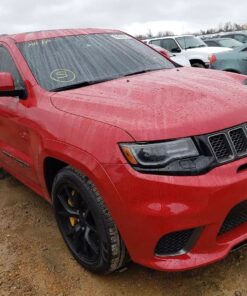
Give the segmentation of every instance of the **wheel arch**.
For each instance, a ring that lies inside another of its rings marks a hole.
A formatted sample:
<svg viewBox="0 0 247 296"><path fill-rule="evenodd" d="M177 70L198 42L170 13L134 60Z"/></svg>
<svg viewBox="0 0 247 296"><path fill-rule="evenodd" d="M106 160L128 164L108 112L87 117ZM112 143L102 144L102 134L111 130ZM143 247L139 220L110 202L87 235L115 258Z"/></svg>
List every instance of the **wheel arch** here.
<svg viewBox="0 0 247 296"><path fill-rule="evenodd" d="M224 69L224 71L238 74L241 74L238 70L229 68L230 69Z"/></svg>
<svg viewBox="0 0 247 296"><path fill-rule="evenodd" d="M40 159L41 173L40 179L42 179L42 182L45 193L45 198L52 204L51 190L52 186L52 182L59 170L66 166L71 166L78 170L92 181L103 198L117 225L118 223L117 214L120 209L124 207L124 203L117 190L103 166L97 159L87 152L65 143L54 141L50 141L46 143L46 147L44 150Z"/></svg>
<svg viewBox="0 0 247 296"><path fill-rule="evenodd" d="M204 62L202 62L204 61L198 58L191 58L190 60L191 66L196 63L200 63L201 64L205 67L206 66Z"/></svg>
<svg viewBox="0 0 247 296"><path fill-rule="evenodd" d="M115 222L120 233L123 234L124 230L124 225L120 213L124 211L125 206L126 206L119 193L103 166L90 154L80 149L61 142L49 141L49 149L47 145L42 153L42 157L40 158L42 169L39 171L43 172L41 177L44 189L42 190L46 192L45 197L52 205L51 189L52 185L51 181L54 180L56 173L65 166L69 166L73 167L89 178L93 183L103 198L105 203ZM122 236L124 242L126 237ZM52 167L54 168L49 172L49 171ZM56 150L54 147L55 144Z"/></svg>

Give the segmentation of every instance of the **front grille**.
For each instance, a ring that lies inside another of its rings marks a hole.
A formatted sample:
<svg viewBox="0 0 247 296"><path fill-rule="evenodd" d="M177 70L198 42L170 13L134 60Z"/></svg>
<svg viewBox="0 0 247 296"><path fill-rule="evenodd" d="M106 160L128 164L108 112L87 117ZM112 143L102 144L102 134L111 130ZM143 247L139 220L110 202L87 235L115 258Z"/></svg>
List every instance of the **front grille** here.
<svg viewBox="0 0 247 296"><path fill-rule="evenodd" d="M244 201L233 208L228 215L225 220L218 234L218 235L222 235L231 230L241 225L246 222L247 222L247 201Z"/></svg>
<svg viewBox="0 0 247 296"><path fill-rule="evenodd" d="M231 130L229 133L229 134L234 147L238 155L242 155L246 153L247 151L247 139L243 129L242 128L238 128L234 130Z"/></svg>
<svg viewBox="0 0 247 296"><path fill-rule="evenodd" d="M219 134L212 136L209 137L209 141L211 145L213 151L218 162L224 162L229 160L232 159L233 155L233 153L230 145L225 134L221 133L222 134Z"/></svg>
<svg viewBox="0 0 247 296"><path fill-rule="evenodd" d="M190 230L185 230L171 233L164 236L160 239L155 249L155 254L159 256L170 255L172 255L177 254L186 249L186 247L188 244L192 236L195 229L188 229Z"/></svg>
<svg viewBox="0 0 247 296"><path fill-rule="evenodd" d="M245 132L246 127L245 127L240 126L233 129L226 130L213 135L208 136L208 140L210 144L213 154L215 155L216 159L219 163L223 163L234 159L243 156L247 154L247 141L246 130Z"/></svg>

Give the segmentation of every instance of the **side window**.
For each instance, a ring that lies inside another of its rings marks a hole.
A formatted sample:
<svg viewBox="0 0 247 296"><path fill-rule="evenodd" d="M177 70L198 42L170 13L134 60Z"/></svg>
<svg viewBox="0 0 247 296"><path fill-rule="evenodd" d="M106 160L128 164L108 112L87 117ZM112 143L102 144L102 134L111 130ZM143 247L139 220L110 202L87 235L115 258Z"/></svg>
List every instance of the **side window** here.
<svg viewBox="0 0 247 296"><path fill-rule="evenodd" d="M161 40L160 39L158 40L154 40L150 41L150 43L158 46L161 46Z"/></svg>
<svg viewBox="0 0 247 296"><path fill-rule="evenodd" d="M1 46L0 47L0 72L8 72L12 74L14 79L15 86L18 90L18 88L22 88L24 86L23 83L22 79L14 62L10 54L7 49Z"/></svg>
<svg viewBox="0 0 247 296"><path fill-rule="evenodd" d="M170 52L176 52L180 50L175 40L173 39L163 39L160 46L164 48Z"/></svg>
<svg viewBox="0 0 247 296"><path fill-rule="evenodd" d="M236 33L235 38L235 39L243 43L245 43L247 41L247 37L243 35L237 35Z"/></svg>
<svg viewBox="0 0 247 296"><path fill-rule="evenodd" d="M210 47L218 46L217 43L216 43L213 41L207 41L206 44Z"/></svg>

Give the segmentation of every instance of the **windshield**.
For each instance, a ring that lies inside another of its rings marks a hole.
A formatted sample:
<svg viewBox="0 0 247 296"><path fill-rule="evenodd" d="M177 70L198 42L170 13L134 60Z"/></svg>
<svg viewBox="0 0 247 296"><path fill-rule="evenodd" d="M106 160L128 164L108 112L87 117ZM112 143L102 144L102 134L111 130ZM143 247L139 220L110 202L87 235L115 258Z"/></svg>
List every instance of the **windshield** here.
<svg viewBox="0 0 247 296"><path fill-rule="evenodd" d="M230 38L228 39L223 39L218 41L223 47L227 47L232 48L238 47L244 44L234 39L230 39Z"/></svg>
<svg viewBox="0 0 247 296"><path fill-rule="evenodd" d="M132 74L163 69L170 69L175 67L174 65L158 53L144 44L129 36L124 34L93 34L89 35L84 35L70 36L20 43L18 45L30 68L38 83L47 90L57 90L69 88L71 86L81 86L109 80Z"/></svg>
<svg viewBox="0 0 247 296"><path fill-rule="evenodd" d="M207 45L199 38L192 36L183 36L181 37L177 37L176 39L182 49L187 49L203 47L207 47Z"/></svg>

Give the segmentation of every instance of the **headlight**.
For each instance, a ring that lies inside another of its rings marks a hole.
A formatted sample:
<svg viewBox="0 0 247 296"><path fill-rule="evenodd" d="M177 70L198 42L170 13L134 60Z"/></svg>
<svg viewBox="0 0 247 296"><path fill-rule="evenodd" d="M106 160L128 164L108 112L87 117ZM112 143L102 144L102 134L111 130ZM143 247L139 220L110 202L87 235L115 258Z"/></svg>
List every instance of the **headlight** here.
<svg viewBox="0 0 247 296"><path fill-rule="evenodd" d="M196 146L191 138L182 139L164 142L154 143L124 143L120 144L121 149L124 155L129 162L135 169L139 171L148 173L150 172L162 174L181 175L195 174L200 170L206 167L212 161L212 157L208 157L200 154Z"/></svg>
<svg viewBox="0 0 247 296"><path fill-rule="evenodd" d="M133 164L138 164L142 166L155 167L159 167L167 165L171 161L176 159L180 159L188 157L198 156L199 153L193 142L191 138L185 138L187 139L182 139L168 142L148 144L121 144L122 150L129 161Z"/></svg>

